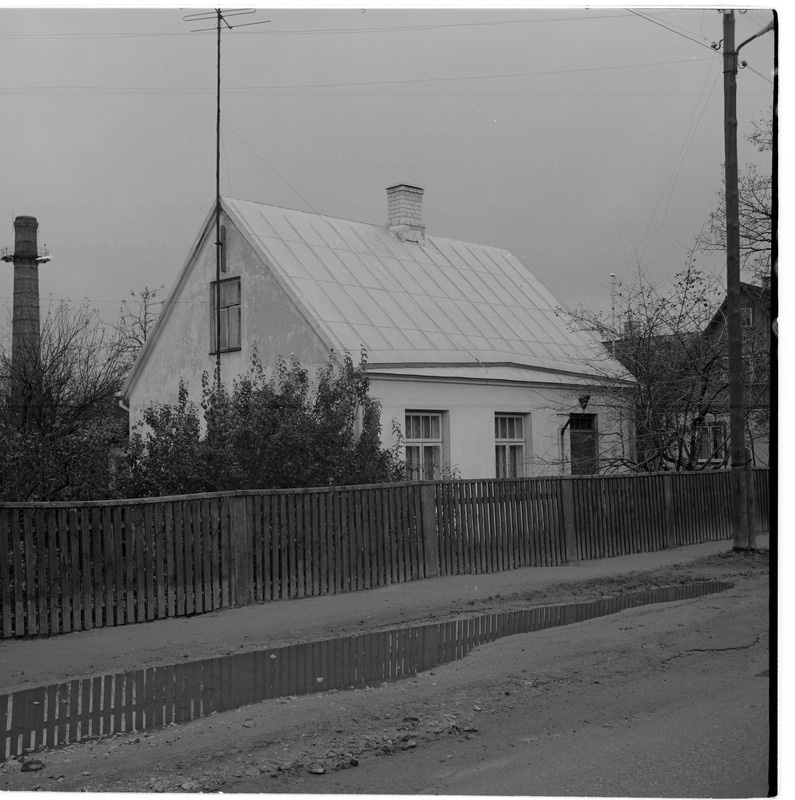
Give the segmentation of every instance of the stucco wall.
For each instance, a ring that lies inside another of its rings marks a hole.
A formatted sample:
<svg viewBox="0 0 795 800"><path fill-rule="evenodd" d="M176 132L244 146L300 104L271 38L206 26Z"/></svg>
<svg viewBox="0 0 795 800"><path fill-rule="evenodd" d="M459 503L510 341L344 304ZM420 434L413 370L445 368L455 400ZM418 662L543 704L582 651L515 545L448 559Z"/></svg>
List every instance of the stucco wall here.
<svg viewBox="0 0 795 800"><path fill-rule="evenodd" d="M584 387L539 387L455 382L439 383L401 379L386 379L372 375L371 380L371 395L379 399L382 405L382 436L385 446L393 445L392 421L396 419L402 430L406 410L444 412L446 423L445 466L458 478L492 478L496 473L494 415L500 413L528 415L525 434L526 476L569 474L568 434L564 434L562 455L560 432L571 414L581 411L577 398L585 391ZM592 395L587 411L598 415L600 453L606 460L611 440L619 438L611 435L622 422L611 404L597 395Z"/></svg>
<svg viewBox="0 0 795 800"><path fill-rule="evenodd" d="M131 425L140 420L143 409L152 405L176 402L180 378L186 383L191 400L200 401L202 373L214 374L216 357L211 353L213 329L211 297L211 285L216 275L214 224L199 247L161 322L162 328L152 342L145 366L133 387L129 399ZM287 358L293 354L305 365L318 365L325 362L330 351L273 277L268 266L264 264L233 225L222 214L222 223L227 225L227 269L221 279L241 276L241 350L221 354L221 377L228 386L251 366L252 350L256 347L264 364L271 364L280 354Z"/></svg>

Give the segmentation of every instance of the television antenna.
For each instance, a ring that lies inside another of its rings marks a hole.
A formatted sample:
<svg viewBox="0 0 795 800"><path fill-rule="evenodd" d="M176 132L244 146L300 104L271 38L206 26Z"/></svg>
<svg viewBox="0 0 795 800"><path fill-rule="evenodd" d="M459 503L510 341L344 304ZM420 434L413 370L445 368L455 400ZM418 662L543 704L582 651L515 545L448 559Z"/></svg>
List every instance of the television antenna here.
<svg viewBox="0 0 795 800"><path fill-rule="evenodd" d="M218 386L221 381L221 301L220 281L221 277L221 251L223 246L220 221L221 209L220 180L220 159L221 107L220 103L221 85L221 34L223 25L230 30L234 28L268 23L271 20L261 20L250 22L238 22L231 24L227 18L255 14L259 9L248 8L240 9L222 9L218 8L213 11L208 11L185 15L182 21L189 22L200 22L215 20L215 26L193 29L192 32L216 30L217 50L216 113L216 174L215 219L216 278L215 285L215 348L216 356L215 379Z"/></svg>

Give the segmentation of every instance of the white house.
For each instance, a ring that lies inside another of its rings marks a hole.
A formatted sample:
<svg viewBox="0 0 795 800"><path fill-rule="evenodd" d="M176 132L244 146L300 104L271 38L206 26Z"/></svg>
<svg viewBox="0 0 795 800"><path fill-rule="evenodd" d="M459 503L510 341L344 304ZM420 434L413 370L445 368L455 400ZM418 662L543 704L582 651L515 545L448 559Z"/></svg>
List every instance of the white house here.
<svg viewBox="0 0 795 800"><path fill-rule="evenodd" d="M422 189L401 183L387 189L388 223L381 226L229 198L221 201L221 375L227 385L249 368L255 346L264 364L293 354L306 366L323 364L331 353L367 351L372 395L381 401L384 444L393 444L392 419L403 430L407 460L418 476L497 477L595 471L603 454L597 432L619 423L614 410L600 401L596 387L608 372L619 378L627 375L599 344L571 331L557 311L560 303L509 250L426 235L422 217ZM194 400L199 399L202 373L215 370L216 237L214 208L206 219L158 319L123 388L133 425L149 405L175 402L180 378Z"/></svg>

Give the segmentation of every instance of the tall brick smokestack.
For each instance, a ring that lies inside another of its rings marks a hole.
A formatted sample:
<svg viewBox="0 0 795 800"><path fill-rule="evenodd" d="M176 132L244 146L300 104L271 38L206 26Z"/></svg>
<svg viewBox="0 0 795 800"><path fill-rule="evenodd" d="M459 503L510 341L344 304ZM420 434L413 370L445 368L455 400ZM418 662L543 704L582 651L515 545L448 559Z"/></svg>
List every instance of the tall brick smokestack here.
<svg viewBox="0 0 795 800"><path fill-rule="evenodd" d="M2 260L13 263L14 271L11 370L11 398L14 405L21 405L25 375L36 369L40 354L40 316L38 268L40 263L50 261L48 252L39 253L37 238L38 223L35 217L19 216L14 220L15 242L13 253L6 247L2 253Z"/></svg>
<svg viewBox="0 0 795 800"><path fill-rule="evenodd" d="M40 344L40 318L37 233L38 225L36 218L28 216L17 216L14 221L15 235L15 247L13 257L14 275L12 346L12 374L21 368L23 364L34 364L38 361Z"/></svg>

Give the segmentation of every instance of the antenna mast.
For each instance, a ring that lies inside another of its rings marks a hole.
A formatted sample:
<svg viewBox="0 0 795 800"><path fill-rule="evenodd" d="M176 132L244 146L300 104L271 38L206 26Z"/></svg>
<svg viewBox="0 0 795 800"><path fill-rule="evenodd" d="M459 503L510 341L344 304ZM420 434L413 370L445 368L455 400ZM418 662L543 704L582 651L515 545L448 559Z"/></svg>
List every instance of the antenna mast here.
<svg viewBox="0 0 795 800"><path fill-rule="evenodd" d="M216 273L215 296L216 318L215 334L216 364L215 373L216 385L220 385L221 381L221 296L220 285L221 267L220 215L221 209L220 186L220 123L221 115L220 98L221 76L221 24L223 17L220 9L216 9L217 19L217 50L216 121L216 186L215 209L215 233Z"/></svg>
<svg viewBox="0 0 795 800"><path fill-rule="evenodd" d="M202 12L184 16L183 21L198 21L215 19L216 25L212 28L194 29L194 32L216 30L217 54L216 108L216 145L215 218L215 236L216 270L214 300L215 304L215 377L216 387L221 384L221 275L222 247L220 218L221 212L220 178L221 94L221 36L222 22L230 31L234 27L246 26L267 23L271 20L264 20L248 23L242 23L233 26L227 21L227 17L254 14L258 9L232 9L224 11L218 7L214 12Z"/></svg>
<svg viewBox="0 0 795 800"><path fill-rule="evenodd" d="M616 322L616 275L612 272L610 275L611 286L610 290L611 294L611 325L612 335L611 339L612 355L615 356L615 346L616 332L615 328Z"/></svg>

